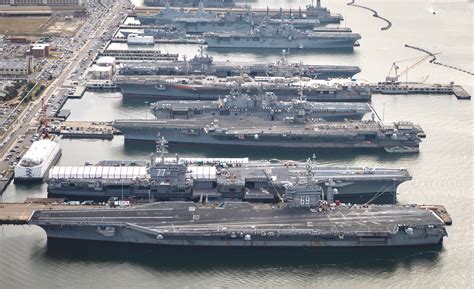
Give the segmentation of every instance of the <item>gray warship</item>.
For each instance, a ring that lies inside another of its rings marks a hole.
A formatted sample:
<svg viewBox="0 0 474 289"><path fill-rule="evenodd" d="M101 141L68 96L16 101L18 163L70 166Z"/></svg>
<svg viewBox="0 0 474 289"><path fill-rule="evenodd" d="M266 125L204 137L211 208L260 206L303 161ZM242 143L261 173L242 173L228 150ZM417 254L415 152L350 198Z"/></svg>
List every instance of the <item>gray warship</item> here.
<svg viewBox="0 0 474 289"><path fill-rule="evenodd" d="M243 74L248 75L252 77L259 76L291 77L300 76L316 79L343 78L350 78L360 72L360 68L356 66L332 65L318 65L295 63L288 62L286 58L287 51L282 51L282 56L279 61L271 63L235 63L227 61L215 62L212 57L204 54L201 47L199 54L190 59L185 58L181 61L177 61L165 62L161 61L157 62L147 62L121 63L118 73L122 75L213 75L219 77L239 76Z"/></svg>
<svg viewBox="0 0 474 289"><path fill-rule="evenodd" d="M275 202L288 194L288 190L302 182L308 182L319 186L324 194L321 199L336 200L341 202L394 204L396 200L396 190L400 184L413 178L406 169L395 169L351 167L327 167L316 165L314 157L304 162L275 160L265 160L251 161L247 158L198 158L164 157L167 150L167 142L162 138L157 144L157 153L152 155L149 162L143 161L102 161L95 165L75 166L56 166L50 170L48 182L48 196L86 200L106 200L112 197L157 200L195 200L212 200L216 201L233 200L256 202Z"/></svg>
<svg viewBox="0 0 474 289"><path fill-rule="evenodd" d="M289 101L279 101L277 96L270 92L252 96L235 91L234 90L231 94L217 101L179 101L167 100L156 102L151 105L152 114L158 119L188 119L202 117L211 117L216 116L236 119L252 116L258 116L266 120L277 120L292 119L295 121L304 121L307 119L323 119L329 121L341 121L349 119L353 119L360 120L366 115L372 112L371 106L367 103L339 103L309 102L305 100L303 95L300 99L296 99Z"/></svg>
<svg viewBox="0 0 474 289"><path fill-rule="evenodd" d="M353 47L358 45L358 40L362 38L359 34L350 32L324 32L302 31L295 28L291 25L281 24L283 25L273 25L261 24L250 31L242 32L238 31L234 32L227 32L205 33L204 38L208 48L213 49L219 48L234 49L327 49L331 48L348 49L353 49Z"/></svg>
<svg viewBox="0 0 474 289"><path fill-rule="evenodd" d="M144 0L144 3L146 6L159 7L171 6L176 7L198 7L202 2L206 7L221 8L228 8L235 7L236 5L234 0Z"/></svg>
<svg viewBox="0 0 474 289"><path fill-rule="evenodd" d="M239 13L233 12L228 12L223 14L219 14L205 11L203 3L201 1L198 11L194 13L184 10L179 10L173 9L167 6L157 14L152 16L144 15L139 15L136 17L142 25L155 26L159 27L163 25L170 25L188 33L195 33L200 34L210 32L233 32L238 31L243 32L248 31L254 28L256 24L261 23L268 25L277 25L285 24L290 25L296 29L312 30L319 25L319 21L315 18L305 19L307 18L289 18L283 16L279 18L271 18L267 15L263 14L259 14L249 11Z"/></svg>
<svg viewBox="0 0 474 289"><path fill-rule="evenodd" d="M285 118L284 120L267 120L257 116L247 116L243 118L229 118L218 115L187 119L142 120L138 119L122 120L115 120L112 125L124 135L125 140L154 141L157 134L164 136L167 140L173 143L202 145L250 147L314 149L316 148L347 149L361 148L368 149L383 149L389 153L418 153L421 140L425 135L421 127L410 122L397 122L383 123L374 111L370 120L350 120L339 122L330 122L312 119L308 117Z"/></svg>
<svg viewBox="0 0 474 289"><path fill-rule="evenodd" d="M124 98L147 98L161 100L175 99L180 100L215 100L225 97L233 90L237 89L245 93L252 95L264 92L273 92L282 100L290 100L298 97L302 94L310 101L337 102L369 102L372 96L370 85L364 82L344 79L317 80L304 77L295 77L291 78L281 77L252 77L245 75L230 77L223 77L196 75L183 76L137 75L119 75L114 76L114 83L120 90Z"/></svg>
<svg viewBox="0 0 474 289"><path fill-rule="evenodd" d="M295 187L287 204L276 205L227 202L219 204L200 204L185 202L162 202L132 208L51 210L35 211L29 219L28 224L41 226L45 231L49 240L56 239L68 239L149 244L169 246L276 247L378 247L440 245L447 234L445 224L440 217L430 210L414 206L329 204L319 201L321 191L316 187Z"/></svg>
<svg viewBox="0 0 474 289"><path fill-rule="evenodd" d="M342 15L340 14L335 14L331 13L331 11L325 7L321 7L321 0L317 0L316 3L316 7L312 4L306 6L306 18L310 18L308 19L314 18L318 19L320 23L325 24L329 24L340 23L343 19Z"/></svg>

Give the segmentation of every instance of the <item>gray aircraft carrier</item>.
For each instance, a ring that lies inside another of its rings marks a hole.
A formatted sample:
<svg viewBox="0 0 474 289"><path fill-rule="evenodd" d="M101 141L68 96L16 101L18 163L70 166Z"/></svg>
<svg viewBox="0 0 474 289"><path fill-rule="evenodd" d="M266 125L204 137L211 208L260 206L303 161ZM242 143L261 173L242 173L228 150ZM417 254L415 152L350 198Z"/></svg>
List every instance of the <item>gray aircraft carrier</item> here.
<svg viewBox="0 0 474 289"><path fill-rule="evenodd" d="M370 85L364 82L345 79L318 80L301 77L288 78L282 77L254 77L244 76L219 78L215 76L196 75L184 76L159 76L149 75L145 76L125 75L116 75L113 82L120 90L124 98L138 98L192 100L216 100L229 94L236 89L248 94L260 94L264 92L273 92L282 100L287 100L297 98L303 94L308 101L336 102L369 102L372 95Z"/></svg>
<svg viewBox="0 0 474 289"><path fill-rule="evenodd" d="M117 120L113 121L113 127L121 132L126 140L155 141L157 133L161 135L172 143L210 145L216 145L276 148L314 148L349 149L359 148L374 149L383 149L390 153L415 153L419 151L419 145L425 134L419 125L408 122L383 123L377 120L335 122L315 121L311 120L304 122L287 119L283 121L273 120L264 120L259 117L248 117L238 120L215 116L189 119L141 120L136 119L124 120Z"/></svg>
<svg viewBox="0 0 474 289"><path fill-rule="evenodd" d="M239 76L243 74L253 77L258 76L292 77L299 76L317 79L342 78L350 78L360 72L360 68L356 66L334 65L318 65L295 63L288 62L285 57L287 53L283 50L281 59L273 63L249 63L222 61L218 62L214 61L212 57L203 54L203 50L201 48L201 54L196 56L191 59L185 59L180 61L160 62L133 62L121 63L117 74L124 75L213 75L219 77Z"/></svg>
<svg viewBox="0 0 474 289"><path fill-rule="evenodd" d="M181 246L272 247L376 247L432 245L441 244L447 234L444 221L432 211L413 206L337 205L318 201L316 189L296 191L287 204L273 205L241 203L201 204L182 202L157 203L129 209L95 209L35 211L27 223L43 227L49 239L70 239Z"/></svg>

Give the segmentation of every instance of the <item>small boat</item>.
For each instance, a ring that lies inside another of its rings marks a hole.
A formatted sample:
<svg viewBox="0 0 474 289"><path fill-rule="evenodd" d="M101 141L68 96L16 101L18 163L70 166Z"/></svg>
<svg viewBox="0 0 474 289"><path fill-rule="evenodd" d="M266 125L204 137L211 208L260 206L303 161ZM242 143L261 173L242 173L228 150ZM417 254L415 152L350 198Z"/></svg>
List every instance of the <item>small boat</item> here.
<svg viewBox="0 0 474 289"><path fill-rule="evenodd" d="M418 153L419 151L419 147L401 146L396 146L392 147L385 147L384 150L389 153Z"/></svg>

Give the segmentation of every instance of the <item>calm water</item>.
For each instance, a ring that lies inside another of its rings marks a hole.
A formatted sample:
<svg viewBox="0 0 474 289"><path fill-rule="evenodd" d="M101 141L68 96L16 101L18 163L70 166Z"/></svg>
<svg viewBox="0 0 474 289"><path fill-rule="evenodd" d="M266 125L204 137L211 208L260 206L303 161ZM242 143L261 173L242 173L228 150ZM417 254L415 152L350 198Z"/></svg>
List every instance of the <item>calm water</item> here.
<svg viewBox="0 0 474 289"><path fill-rule="evenodd" d="M372 103L381 115L385 108L385 120L410 120L421 124L428 136L421 145L421 154L414 156L395 156L364 151L354 152L315 151L321 164L360 165L409 168L415 179L399 187L399 200L404 203L444 204L453 217L454 225L448 228L449 235L441 249L375 250L249 250L173 250L150 247L72 243L47 245L45 233L38 227L3 226L0 237L0 288L134 288L271 287L298 288L304 287L353 288L413 287L424 288L473 288L473 278L473 155L473 101L458 101L452 96L386 96L376 95ZM347 24L362 35L361 45L353 53L305 52L292 53L289 57L292 61L303 61L307 63L332 63L360 65L363 71L358 78L374 81L383 80L392 62L422 55L404 47L404 43L419 46L434 52L440 52L439 61L473 71L473 32L472 2L424 1L375 1L363 0L363 4L373 8L393 22L393 27L387 31L379 31L384 23L370 16L370 12L345 5L345 1L323 1L331 10L343 14ZM79 165L87 161L97 161L105 159L145 159L154 147L148 144L124 143L122 138L118 137L111 141L60 140L64 153L59 164ZM71 120L112 120L118 118L152 118L144 101L123 101L118 93L97 94L87 93L82 100L69 101L65 107L72 110ZM218 151L214 149L182 146L170 148L181 155L226 156L249 156L255 159L273 157L303 159L311 155L313 151L293 152L289 151L247 150ZM426 63L409 72L408 80L418 81L429 75L429 82L454 82L462 84L473 94L473 78L462 73ZM29 186L11 185L2 197L5 202L22 201L27 197L41 197L46 195L45 185ZM215 59L275 61L279 53L252 54L247 52L231 53L212 53ZM273 7L304 7L305 1L263 1L251 2L255 7L266 7L268 2ZM156 48L191 56L197 51L197 46L167 45ZM429 7L441 11L436 15L429 14Z"/></svg>

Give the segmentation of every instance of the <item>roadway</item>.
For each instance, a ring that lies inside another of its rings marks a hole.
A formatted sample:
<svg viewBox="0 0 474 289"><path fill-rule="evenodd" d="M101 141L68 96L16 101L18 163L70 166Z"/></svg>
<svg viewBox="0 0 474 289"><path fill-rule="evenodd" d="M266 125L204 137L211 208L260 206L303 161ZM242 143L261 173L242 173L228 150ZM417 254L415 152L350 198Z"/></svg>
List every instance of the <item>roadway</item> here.
<svg viewBox="0 0 474 289"><path fill-rule="evenodd" d="M126 0L120 0L116 2L109 2L114 7L110 8L106 7L101 4L102 9L93 9L89 18L76 34L81 36L79 39L75 39L76 43L70 43L73 48L79 46L70 59L66 60L67 65L56 79L47 87L38 100L28 104L27 108L23 110L16 120L5 134L6 141L0 149L0 173L4 172L9 168L13 168L15 163L28 148L31 141L40 125L42 102L47 103L51 98L57 103L62 100L59 93L67 79L71 79L72 72L77 71L79 67L83 73L86 67L93 61L98 51L97 42L99 38L107 31L112 31L118 24L123 16L120 16L120 12L126 12L124 7L128 5ZM95 50L95 53L88 52ZM56 106L52 102L51 106ZM96 48L92 49L93 44ZM92 34L88 33L93 30ZM106 38L102 38L104 42Z"/></svg>

